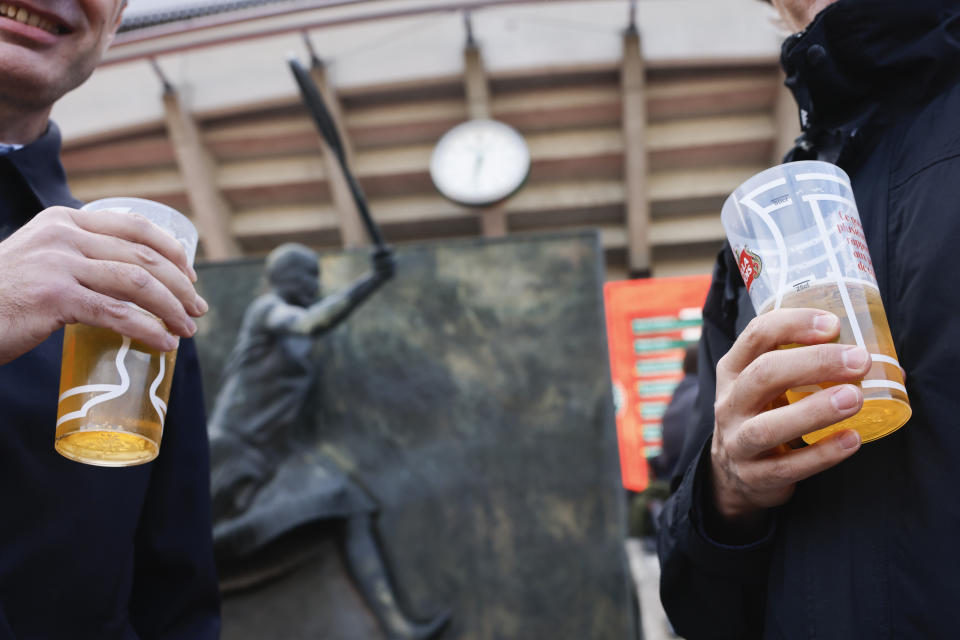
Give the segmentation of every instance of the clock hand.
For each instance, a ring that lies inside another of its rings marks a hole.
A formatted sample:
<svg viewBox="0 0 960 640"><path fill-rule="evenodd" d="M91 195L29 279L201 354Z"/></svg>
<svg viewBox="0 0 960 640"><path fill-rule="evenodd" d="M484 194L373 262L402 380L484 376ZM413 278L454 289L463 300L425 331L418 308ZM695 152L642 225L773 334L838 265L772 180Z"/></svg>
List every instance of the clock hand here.
<svg viewBox="0 0 960 640"><path fill-rule="evenodd" d="M476 183L482 168L483 160L483 153L479 153L475 155L475 160L473 168L473 181Z"/></svg>

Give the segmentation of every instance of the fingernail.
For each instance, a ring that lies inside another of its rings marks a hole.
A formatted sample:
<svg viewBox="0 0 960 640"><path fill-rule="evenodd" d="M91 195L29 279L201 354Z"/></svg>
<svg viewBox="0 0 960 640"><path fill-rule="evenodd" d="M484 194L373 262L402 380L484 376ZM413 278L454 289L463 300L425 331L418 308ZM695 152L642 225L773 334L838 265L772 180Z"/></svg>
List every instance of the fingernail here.
<svg viewBox="0 0 960 640"><path fill-rule="evenodd" d="M848 410L856 406L859 400L858 394L854 387L847 385L842 385L837 387L830 399L835 409L842 411Z"/></svg>
<svg viewBox="0 0 960 640"><path fill-rule="evenodd" d="M860 347L850 347L844 351L842 357L844 365L849 369L856 370L862 369L867 362L870 356L864 348Z"/></svg>
<svg viewBox="0 0 960 640"><path fill-rule="evenodd" d="M813 320L813 325L816 330L825 333L830 333L835 329L839 321L837 317L833 314L817 314Z"/></svg>
<svg viewBox="0 0 960 640"><path fill-rule="evenodd" d="M179 342L179 338L168 333L164 341L164 351L172 351L177 349Z"/></svg>
<svg viewBox="0 0 960 640"><path fill-rule="evenodd" d="M189 276L191 280L191 282L195 282L194 283L198 280L198 276L196 272L192 266L188 265L189 271Z"/></svg>
<svg viewBox="0 0 960 640"><path fill-rule="evenodd" d="M192 319L188 317L186 320L185 326L188 332L189 336L193 336L197 330L197 326Z"/></svg>
<svg viewBox="0 0 960 640"><path fill-rule="evenodd" d="M199 313L204 314L209 310L209 306L205 299L198 295L196 296L195 302L195 306L199 312Z"/></svg>
<svg viewBox="0 0 960 640"><path fill-rule="evenodd" d="M845 430L840 433L837 439L842 449L848 450L857 448L860 444L861 441L859 433L853 430Z"/></svg>

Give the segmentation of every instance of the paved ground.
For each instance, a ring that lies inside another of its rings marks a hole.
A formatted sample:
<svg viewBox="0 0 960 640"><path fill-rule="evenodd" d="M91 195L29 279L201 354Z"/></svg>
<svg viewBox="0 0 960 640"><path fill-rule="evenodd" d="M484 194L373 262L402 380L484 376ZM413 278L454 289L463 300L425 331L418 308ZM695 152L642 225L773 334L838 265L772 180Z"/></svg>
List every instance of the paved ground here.
<svg viewBox="0 0 960 640"><path fill-rule="evenodd" d="M672 634L659 599L659 564L655 552L644 549L643 541L638 538L629 538L625 544L632 575L636 586L640 603L644 640L677 640L678 636Z"/></svg>

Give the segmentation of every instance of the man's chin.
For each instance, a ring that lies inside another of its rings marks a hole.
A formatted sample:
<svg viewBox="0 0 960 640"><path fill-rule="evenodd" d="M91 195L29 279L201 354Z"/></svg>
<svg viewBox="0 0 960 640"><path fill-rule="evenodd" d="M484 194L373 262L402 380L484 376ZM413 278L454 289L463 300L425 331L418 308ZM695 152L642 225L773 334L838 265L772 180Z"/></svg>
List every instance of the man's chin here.
<svg viewBox="0 0 960 640"><path fill-rule="evenodd" d="M0 60L0 75L6 80L0 88L0 106L11 108L15 110L27 112L49 109L66 91L51 90L50 85L41 78L20 76L4 72L2 65L2 60Z"/></svg>
<svg viewBox="0 0 960 640"><path fill-rule="evenodd" d="M12 43L0 40L0 75L3 79L0 89L0 100L5 105L26 109L37 109L48 108L65 94L80 84L88 77L89 73L68 73L55 76L50 74L53 69L62 69L62 65L39 52L27 50Z"/></svg>

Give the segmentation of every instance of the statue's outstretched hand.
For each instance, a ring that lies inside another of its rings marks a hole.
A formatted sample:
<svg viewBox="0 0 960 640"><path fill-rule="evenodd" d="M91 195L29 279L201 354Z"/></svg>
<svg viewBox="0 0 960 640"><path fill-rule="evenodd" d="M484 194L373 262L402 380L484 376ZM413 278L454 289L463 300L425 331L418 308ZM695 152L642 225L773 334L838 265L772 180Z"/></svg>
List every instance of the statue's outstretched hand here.
<svg viewBox="0 0 960 640"><path fill-rule="evenodd" d="M392 250L384 246L379 246L373 253L371 257L373 267L378 276L384 279L388 279L394 275L396 268L396 261Z"/></svg>

